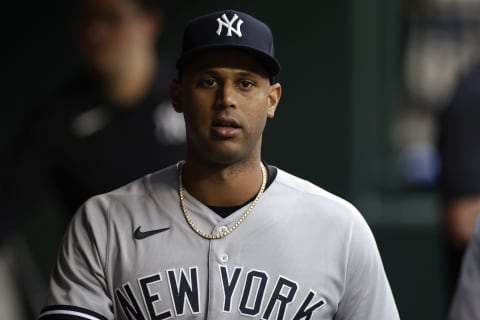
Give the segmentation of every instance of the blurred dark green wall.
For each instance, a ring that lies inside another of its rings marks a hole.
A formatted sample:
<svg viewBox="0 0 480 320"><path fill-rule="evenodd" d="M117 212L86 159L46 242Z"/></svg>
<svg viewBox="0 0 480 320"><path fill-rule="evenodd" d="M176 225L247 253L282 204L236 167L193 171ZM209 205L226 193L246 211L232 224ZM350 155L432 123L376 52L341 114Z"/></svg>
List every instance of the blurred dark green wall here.
<svg viewBox="0 0 480 320"><path fill-rule="evenodd" d="M182 30L188 18L217 9L232 8L247 11L268 23L274 31L277 56L282 64L282 72L278 79L282 83L284 94L276 116L268 125L264 143L264 160L315 183L353 202L362 212L374 231L397 302L403 319L442 319L446 308L440 227L439 222L440 210L434 192L403 190L396 182L389 135L394 111L399 107L401 49L400 42L400 1L384 1L380 0L358 1L351 0L320 2L302 0L294 1L190 1L165 1L167 16L164 33L159 45L163 52L174 59L179 50ZM77 71L79 62L70 30L69 7L66 1L57 6L39 1L26 11L19 6L19 18L11 22L12 33L8 36L10 45L6 52L9 62L5 75L10 82L0 114L0 166L7 155L8 146L37 99L54 88ZM53 263L51 254L44 254L42 264L46 270ZM50 242L54 253L58 236L54 232ZM44 244L36 244L40 249Z"/></svg>

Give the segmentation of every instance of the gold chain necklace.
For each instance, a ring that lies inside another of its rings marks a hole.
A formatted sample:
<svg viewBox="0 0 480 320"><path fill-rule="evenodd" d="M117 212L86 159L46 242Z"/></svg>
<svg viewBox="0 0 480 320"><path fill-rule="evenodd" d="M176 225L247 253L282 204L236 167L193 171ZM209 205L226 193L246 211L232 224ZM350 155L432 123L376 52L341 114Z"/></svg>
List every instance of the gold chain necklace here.
<svg viewBox="0 0 480 320"><path fill-rule="evenodd" d="M200 230L194 223L189 215L186 207L183 183L183 168L186 161L181 161L179 164L178 175L179 185L179 189L180 205L184 216L190 228L203 238L210 240L220 239L225 237L235 230L250 214L256 205L259 199L263 193L265 189L267 181L267 175L266 170L263 164L261 164L262 178L262 183L259 191L254 199L248 208L245 212L233 226L222 232L216 234L212 234L206 233Z"/></svg>

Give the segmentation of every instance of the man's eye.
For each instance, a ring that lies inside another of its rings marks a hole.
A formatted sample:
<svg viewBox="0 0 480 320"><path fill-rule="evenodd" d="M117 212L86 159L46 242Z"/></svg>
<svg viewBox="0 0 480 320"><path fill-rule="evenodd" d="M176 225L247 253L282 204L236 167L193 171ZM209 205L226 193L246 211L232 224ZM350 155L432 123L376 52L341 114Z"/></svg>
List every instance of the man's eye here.
<svg viewBox="0 0 480 320"><path fill-rule="evenodd" d="M241 80L243 81L240 81L240 84L241 88L242 88L246 89L251 87L255 85L254 84L252 81L245 80Z"/></svg>
<svg viewBox="0 0 480 320"><path fill-rule="evenodd" d="M209 79L201 79L199 82L200 85L204 87L213 87L216 83L215 79L211 78L207 78Z"/></svg>

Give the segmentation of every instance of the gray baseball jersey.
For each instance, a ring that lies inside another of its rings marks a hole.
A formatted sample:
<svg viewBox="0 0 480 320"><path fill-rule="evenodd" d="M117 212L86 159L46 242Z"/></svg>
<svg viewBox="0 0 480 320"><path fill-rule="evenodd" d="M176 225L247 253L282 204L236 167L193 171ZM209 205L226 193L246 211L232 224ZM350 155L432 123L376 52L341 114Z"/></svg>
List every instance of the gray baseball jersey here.
<svg viewBox="0 0 480 320"><path fill-rule="evenodd" d="M111 319L165 319L181 317L185 319L313 319L319 320L368 319L394 320L399 317L374 238L364 219L352 205L314 185L280 170L275 179L260 199L250 216L233 232L223 239L207 240L200 237L187 225L179 204L177 166L173 166L142 178L116 191L95 197L86 202L73 219L66 234L52 277L48 305L42 311L39 319L88 319L92 320ZM224 219L186 192L186 203L193 220L201 230L214 233L230 227L243 215L247 205Z"/></svg>
<svg viewBox="0 0 480 320"><path fill-rule="evenodd" d="M449 319L454 320L476 320L480 319L480 237L480 219L477 219L475 233L467 249L463 260L461 272L454 297L452 303L449 315Z"/></svg>

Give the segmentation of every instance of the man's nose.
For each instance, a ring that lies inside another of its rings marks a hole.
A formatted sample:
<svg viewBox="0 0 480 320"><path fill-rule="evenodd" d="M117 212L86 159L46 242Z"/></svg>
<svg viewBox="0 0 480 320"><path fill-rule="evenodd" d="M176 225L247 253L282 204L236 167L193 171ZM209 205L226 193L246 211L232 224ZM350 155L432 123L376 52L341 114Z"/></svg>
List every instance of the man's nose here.
<svg viewBox="0 0 480 320"><path fill-rule="evenodd" d="M226 82L228 83L223 83L219 88L217 92L217 96L216 107L219 108L230 108L230 107L234 108L237 106L236 97L236 91L234 85L235 84L230 83Z"/></svg>

